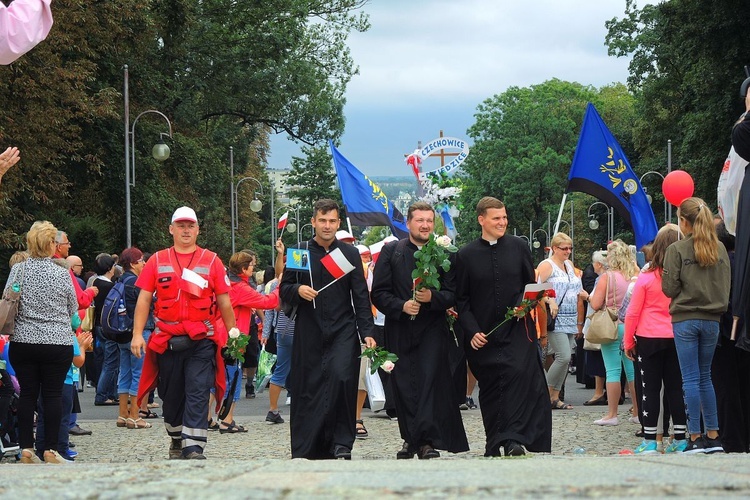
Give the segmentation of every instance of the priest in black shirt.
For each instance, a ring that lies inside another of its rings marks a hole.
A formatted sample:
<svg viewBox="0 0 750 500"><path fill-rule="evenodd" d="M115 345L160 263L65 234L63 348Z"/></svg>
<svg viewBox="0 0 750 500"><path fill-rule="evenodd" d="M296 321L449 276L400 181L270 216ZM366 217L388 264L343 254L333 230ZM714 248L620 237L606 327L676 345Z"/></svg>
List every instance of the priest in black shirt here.
<svg viewBox="0 0 750 500"><path fill-rule="evenodd" d="M482 228L482 237L459 249L456 270L459 321L465 332L465 346L468 362L479 383L479 399L486 436L485 456L500 456L501 445L506 456L524 455L524 445L529 451L551 452L552 421L547 388L534 322L528 315L520 320L511 319L489 335L484 335L502 322L509 307L519 306L526 284L536 282L529 248L523 239L506 234L508 220L504 204L496 198L483 197L477 205L478 222Z"/></svg>
<svg viewBox="0 0 750 500"><path fill-rule="evenodd" d="M302 244L301 248L309 250L310 273L286 268L279 286L281 300L293 306L298 306L290 372L286 383L293 394L290 417L292 458L323 459L350 459L355 436L355 414L360 362L360 336L368 347L375 347L373 319L367 286L363 272L350 272L338 280L322 265L321 258L338 248L353 267L361 270L361 260L358 250L350 245L338 242L335 235L340 223L338 203L323 198L315 203L311 223L315 232L314 238Z"/></svg>
<svg viewBox="0 0 750 500"><path fill-rule="evenodd" d="M456 347L447 323L446 310L454 305L455 293L454 265L446 272L439 268L441 289L424 288L418 291L414 299L412 272L416 269L414 253L428 242L434 228L435 212L429 204L419 201L409 207L406 224L409 231L409 238L385 245L375 267L371 298L376 308L385 314L385 347L400 357L391 375L400 432L404 442L402 450L397 453L397 459L411 459L416 453L420 459L438 458L440 453L434 448L457 452L469 451L468 443L453 389L454 385L449 364L449 350Z"/></svg>

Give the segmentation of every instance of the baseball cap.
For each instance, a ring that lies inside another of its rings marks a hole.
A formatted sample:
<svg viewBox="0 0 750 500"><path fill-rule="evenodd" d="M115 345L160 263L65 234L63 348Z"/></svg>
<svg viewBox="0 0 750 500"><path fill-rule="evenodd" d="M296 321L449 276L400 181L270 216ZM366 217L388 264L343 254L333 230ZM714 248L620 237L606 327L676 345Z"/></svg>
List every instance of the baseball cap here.
<svg viewBox="0 0 750 500"><path fill-rule="evenodd" d="M369 249L366 245L363 245L359 244L361 245L356 245L356 247L361 255L365 254L369 254L371 253Z"/></svg>
<svg viewBox="0 0 750 500"><path fill-rule="evenodd" d="M340 231L337 231L335 236L337 240L342 241L348 243L352 243L356 240L355 239L348 231L342 230L338 230Z"/></svg>
<svg viewBox="0 0 750 500"><path fill-rule="evenodd" d="M195 212L191 207L183 206L174 211L171 222L174 223L180 221L185 221L198 222L197 217Z"/></svg>

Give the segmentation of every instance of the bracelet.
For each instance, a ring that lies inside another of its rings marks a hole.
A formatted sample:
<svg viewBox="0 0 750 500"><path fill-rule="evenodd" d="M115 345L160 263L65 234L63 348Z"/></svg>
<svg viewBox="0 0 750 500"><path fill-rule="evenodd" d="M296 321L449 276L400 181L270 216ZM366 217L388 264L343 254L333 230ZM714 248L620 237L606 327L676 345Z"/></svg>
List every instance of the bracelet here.
<svg viewBox="0 0 750 500"><path fill-rule="evenodd" d="M540 336L540 339L545 339L549 336L544 335L546 336Z"/></svg>
<svg viewBox="0 0 750 500"><path fill-rule="evenodd" d="M577 322L578 327L579 326L585 324L582 322Z"/></svg>

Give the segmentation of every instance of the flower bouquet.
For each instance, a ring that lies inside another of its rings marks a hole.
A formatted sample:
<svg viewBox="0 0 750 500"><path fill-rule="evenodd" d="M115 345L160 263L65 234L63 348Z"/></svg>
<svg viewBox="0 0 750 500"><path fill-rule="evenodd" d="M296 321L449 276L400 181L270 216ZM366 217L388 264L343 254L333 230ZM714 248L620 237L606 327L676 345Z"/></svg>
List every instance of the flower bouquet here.
<svg viewBox="0 0 750 500"><path fill-rule="evenodd" d="M540 284L527 284L525 288L523 298L520 304L514 307L508 307L503 321L496 326L489 332L483 335L486 337L490 335L504 324L513 319L519 320L523 318L538 305L540 301L547 297L555 297L555 292L550 283L542 283Z"/></svg>
<svg viewBox="0 0 750 500"><path fill-rule="evenodd" d="M229 330L229 335L225 349L224 355L232 359L237 360L241 363L244 363L244 354L250 339L249 335L242 335L237 327Z"/></svg>
<svg viewBox="0 0 750 500"><path fill-rule="evenodd" d="M376 373L379 367L380 368L389 373L392 371L398 358L394 353L392 353L381 347L371 347L363 350L362 354L358 357L363 358L368 357L371 363L370 368L372 374Z"/></svg>
<svg viewBox="0 0 750 500"><path fill-rule="evenodd" d="M458 249L453 245L450 237L446 236L437 236L431 233L427 243L419 250L414 253L414 257L416 262L416 267L411 274L414 281L413 292L413 300L416 300L416 292L424 288L432 288L436 290L440 290L440 286L438 267L442 268L445 273L450 269L451 264L448 258L448 253L455 253ZM413 315L411 318L413 320L417 317Z"/></svg>

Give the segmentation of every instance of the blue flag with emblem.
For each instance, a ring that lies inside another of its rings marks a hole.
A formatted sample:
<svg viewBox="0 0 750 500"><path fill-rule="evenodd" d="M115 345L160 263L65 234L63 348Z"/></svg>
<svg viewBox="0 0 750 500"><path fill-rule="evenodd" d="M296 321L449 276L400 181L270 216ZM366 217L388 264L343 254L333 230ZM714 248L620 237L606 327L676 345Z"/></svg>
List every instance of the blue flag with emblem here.
<svg viewBox="0 0 750 500"><path fill-rule="evenodd" d="M361 172L338 151L329 139L329 144L343 200L347 214L352 224L362 226L389 226L393 234L400 239L408 236L408 232L403 215L399 212L381 189L374 182Z"/></svg>
<svg viewBox="0 0 750 500"><path fill-rule="evenodd" d="M286 268L301 271L310 271L310 262L309 251L305 249L289 248L287 250Z"/></svg>
<svg viewBox="0 0 750 500"><path fill-rule="evenodd" d="M593 196L616 209L618 213L633 228L636 246L640 248L654 239L658 230L654 213L645 193L619 144L605 124L592 103L588 103L585 114L581 131L569 175L566 192L583 192Z"/></svg>

